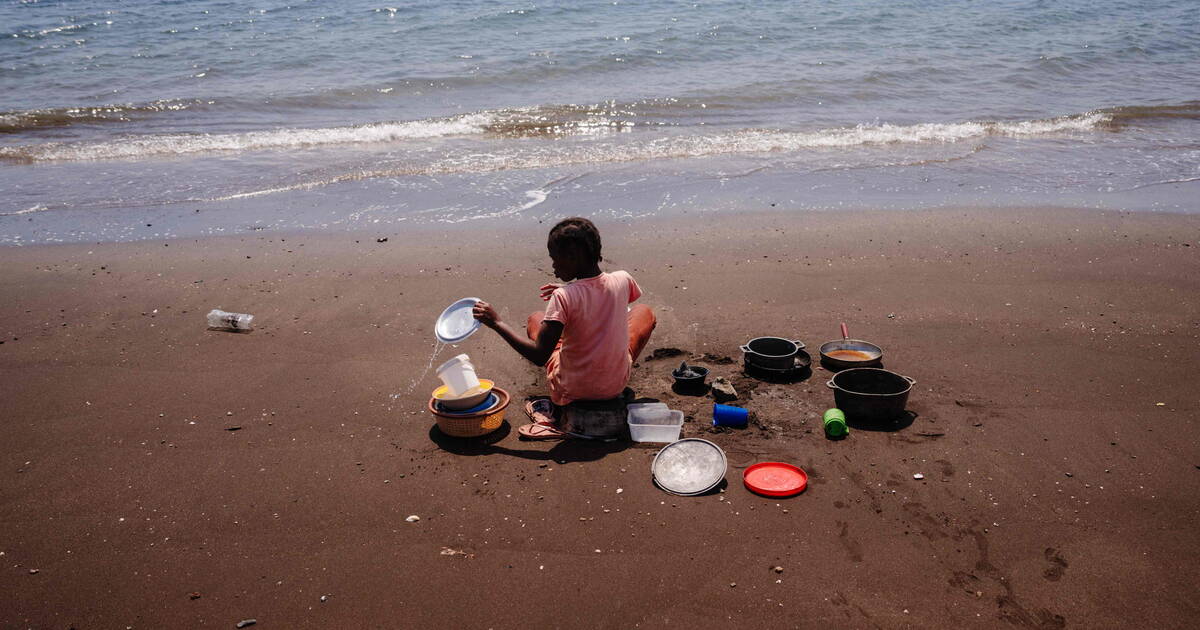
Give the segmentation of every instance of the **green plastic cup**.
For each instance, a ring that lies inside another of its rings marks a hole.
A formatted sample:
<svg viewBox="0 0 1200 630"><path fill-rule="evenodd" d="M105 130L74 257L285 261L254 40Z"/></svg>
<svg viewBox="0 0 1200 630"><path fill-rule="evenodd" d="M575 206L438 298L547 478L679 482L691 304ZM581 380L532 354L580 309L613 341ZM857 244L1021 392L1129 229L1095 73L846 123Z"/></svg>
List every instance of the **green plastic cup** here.
<svg viewBox="0 0 1200 630"><path fill-rule="evenodd" d="M844 413L840 409L832 408L825 411L823 417L824 428L828 437L839 438L848 435L849 429L846 422Z"/></svg>

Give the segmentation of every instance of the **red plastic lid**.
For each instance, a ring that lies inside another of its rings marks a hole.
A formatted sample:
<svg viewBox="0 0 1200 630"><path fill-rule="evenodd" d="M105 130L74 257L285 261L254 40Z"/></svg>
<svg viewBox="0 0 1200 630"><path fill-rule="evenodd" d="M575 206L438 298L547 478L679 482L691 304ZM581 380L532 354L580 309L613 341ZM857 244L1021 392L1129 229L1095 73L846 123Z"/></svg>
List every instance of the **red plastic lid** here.
<svg viewBox="0 0 1200 630"><path fill-rule="evenodd" d="M804 491L807 486L808 480L807 474L799 468L790 464L779 462L762 462L751 466L745 469L743 476L745 486L752 491L765 496L778 497L785 497L794 495Z"/></svg>

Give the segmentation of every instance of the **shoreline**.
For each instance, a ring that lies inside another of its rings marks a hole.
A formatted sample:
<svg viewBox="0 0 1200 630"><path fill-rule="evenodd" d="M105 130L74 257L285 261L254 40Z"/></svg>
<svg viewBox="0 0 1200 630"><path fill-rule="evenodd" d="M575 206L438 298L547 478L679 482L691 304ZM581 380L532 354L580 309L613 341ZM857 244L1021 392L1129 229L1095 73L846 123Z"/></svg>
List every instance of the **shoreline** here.
<svg viewBox="0 0 1200 630"><path fill-rule="evenodd" d="M515 404L500 435L474 444L439 438L423 405L437 378L422 371L431 359L433 318L454 299L473 294L494 303L510 323L541 307L536 288L550 275L543 242L551 223L487 229L241 235L164 241L0 247L0 389L9 447L0 457L0 521L5 522L2 625L219 625L250 618L284 627L402 625L424 627L787 625L801 619L843 628L974 625L1040 627L1187 626L1200 612L1189 585L1200 581L1192 522L1200 504L1200 428L1190 378L1200 367L1200 214L1024 208L706 214L599 223L608 269L630 270L660 321L645 353L669 348L731 380L762 426L714 434L704 421L711 401L671 393L668 360L639 360L630 386L687 413L683 436L713 440L730 458L724 493L672 498L651 485L648 468L657 446L519 442L514 429L524 418ZM820 434L819 414L833 403L822 368L794 384L767 383L741 375L737 346L758 335L799 337L813 354L844 320L852 335L884 347L886 368L918 380L908 404L916 419L898 431L853 430L848 440L829 442ZM545 390L540 375L486 329L449 352L463 352L517 400ZM811 487L789 500L760 498L741 487L741 470L757 461L786 461L807 470ZM218 307L257 315L253 334L206 332L203 313Z"/></svg>
<svg viewBox="0 0 1200 630"><path fill-rule="evenodd" d="M644 166L624 163L590 171L585 165L431 177L369 178L310 187L289 183L271 194L241 193L210 199L140 201L128 191L114 191L118 199L81 200L59 207L53 196L40 198L40 202L0 217L0 246L209 238L231 236L368 233L398 234L408 231L506 231L531 227L566 216L585 216L600 221L641 220L670 221L692 216L862 212L933 212L964 209L984 213L1051 209L1054 213L1083 211L1193 214L1200 211L1194 200L1200 181L1166 183L1127 190L1020 193L998 175L963 173L936 163L890 168L854 168L808 172L785 166L775 167L733 157L714 161L678 160Z"/></svg>

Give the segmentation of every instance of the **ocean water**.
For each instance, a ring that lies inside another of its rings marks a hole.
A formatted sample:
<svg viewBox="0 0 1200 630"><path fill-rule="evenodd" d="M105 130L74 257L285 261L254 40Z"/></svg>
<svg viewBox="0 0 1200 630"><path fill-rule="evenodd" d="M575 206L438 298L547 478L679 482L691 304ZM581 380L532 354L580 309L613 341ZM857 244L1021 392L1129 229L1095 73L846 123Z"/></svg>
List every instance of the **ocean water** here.
<svg viewBox="0 0 1200 630"><path fill-rule="evenodd" d="M455 1L434 2L151 0L119 3L84 0L2 0L0 9L0 244L137 239L295 229L400 229L407 225L534 221L570 214L622 219L681 212L1012 205L1073 206L1188 212L1200 210L1200 13L1194 0L797 2Z"/></svg>

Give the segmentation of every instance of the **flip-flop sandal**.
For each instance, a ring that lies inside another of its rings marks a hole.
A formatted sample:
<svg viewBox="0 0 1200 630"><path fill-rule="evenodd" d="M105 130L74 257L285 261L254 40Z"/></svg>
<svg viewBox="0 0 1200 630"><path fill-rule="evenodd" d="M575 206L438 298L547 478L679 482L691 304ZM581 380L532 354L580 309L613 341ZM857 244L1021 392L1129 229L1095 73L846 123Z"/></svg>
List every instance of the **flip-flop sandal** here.
<svg viewBox="0 0 1200 630"><path fill-rule="evenodd" d="M556 409L554 403L548 398L532 398L525 401L524 410L528 417L536 424L550 425L554 425L556 421L555 414Z"/></svg>
<svg viewBox="0 0 1200 630"><path fill-rule="evenodd" d="M541 440L564 439L570 436L552 424L536 423L537 422L518 427L518 433L521 438L529 440Z"/></svg>
<svg viewBox="0 0 1200 630"><path fill-rule="evenodd" d="M524 406L524 411L533 422L518 428L518 433L521 438L531 440L544 440L573 438L606 442L616 441L616 437L600 437L568 432L564 431L558 427L555 415L557 408L548 397L537 397L527 399Z"/></svg>

